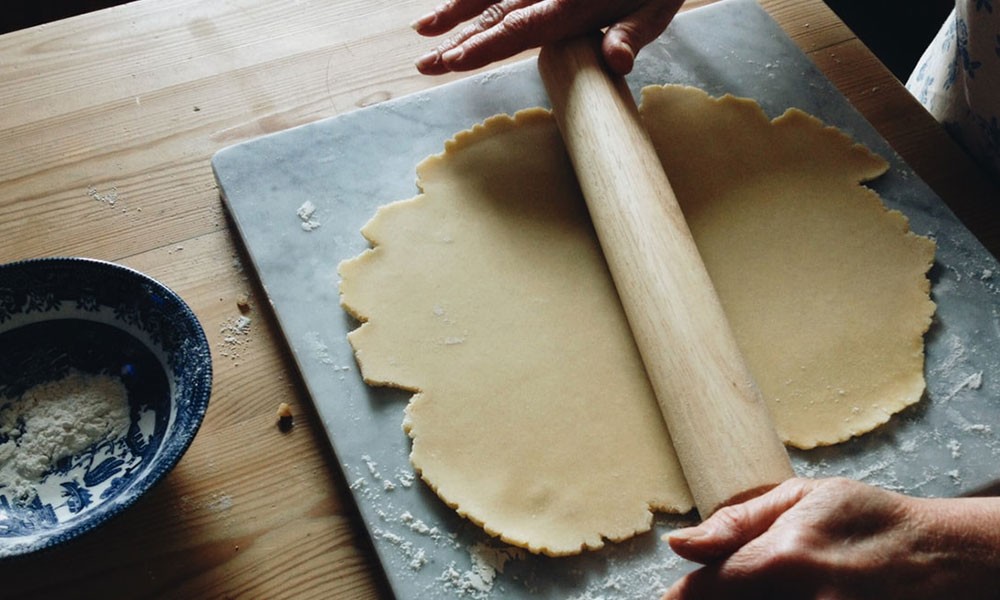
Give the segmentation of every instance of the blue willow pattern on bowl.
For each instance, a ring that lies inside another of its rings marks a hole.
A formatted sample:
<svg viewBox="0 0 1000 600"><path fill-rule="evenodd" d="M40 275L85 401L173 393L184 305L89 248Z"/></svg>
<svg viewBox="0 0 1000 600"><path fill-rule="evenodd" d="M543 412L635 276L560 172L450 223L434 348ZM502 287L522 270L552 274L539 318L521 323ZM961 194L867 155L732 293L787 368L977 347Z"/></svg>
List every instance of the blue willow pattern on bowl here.
<svg viewBox="0 0 1000 600"><path fill-rule="evenodd" d="M205 334L194 314L179 296L158 282L138 272L113 263L81 258L54 258L21 261L0 266L0 408L39 383L57 380L75 371L120 377L127 390L130 413L128 432L120 439L105 440L56 464L34 491L38 493L26 503L9 497L0 481L0 557L24 554L65 541L94 528L133 503L175 466L192 441L207 410L212 378L211 357Z"/></svg>

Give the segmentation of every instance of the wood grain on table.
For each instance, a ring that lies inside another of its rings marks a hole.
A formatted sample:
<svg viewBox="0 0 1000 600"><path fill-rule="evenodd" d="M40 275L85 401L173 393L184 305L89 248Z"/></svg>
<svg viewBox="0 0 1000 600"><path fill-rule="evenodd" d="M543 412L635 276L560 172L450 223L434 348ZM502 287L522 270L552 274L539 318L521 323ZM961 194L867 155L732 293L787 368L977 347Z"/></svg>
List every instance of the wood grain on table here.
<svg viewBox="0 0 1000 600"><path fill-rule="evenodd" d="M0 562L3 597L124 598L379 598L389 596L345 483L258 284L225 213L211 172L210 157L222 147L444 83L463 75L430 78L418 75L411 63L432 44L411 32L407 23L431 9L438 0L303 0L299 2L164 0L141 0L0 37L0 261L65 254L118 261L159 279L189 302L205 328L214 356L214 392L204 424L187 454L159 486L118 518L70 543L32 556ZM1000 247L993 206L1000 194L886 70L820 0L762 0L762 5L915 169L995 253ZM230 327L241 314L236 301L247 293L251 299L250 332L233 337ZM285 433L276 426L275 410L282 401L292 404L296 425ZM687 8L710 2L688 1Z"/></svg>

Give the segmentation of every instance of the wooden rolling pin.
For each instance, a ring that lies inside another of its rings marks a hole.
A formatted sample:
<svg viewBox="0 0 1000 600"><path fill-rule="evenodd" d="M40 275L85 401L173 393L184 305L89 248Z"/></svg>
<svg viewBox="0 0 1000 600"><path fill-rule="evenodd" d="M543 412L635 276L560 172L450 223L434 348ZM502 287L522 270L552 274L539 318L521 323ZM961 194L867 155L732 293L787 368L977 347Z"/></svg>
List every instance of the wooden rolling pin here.
<svg viewBox="0 0 1000 600"><path fill-rule="evenodd" d="M704 519L720 507L758 495L794 475L786 450L777 435L763 399L738 348L720 302L649 137L639 121L638 110L624 79L610 75L599 54L599 37L583 37L543 48L537 63L619 296L699 513Z"/></svg>

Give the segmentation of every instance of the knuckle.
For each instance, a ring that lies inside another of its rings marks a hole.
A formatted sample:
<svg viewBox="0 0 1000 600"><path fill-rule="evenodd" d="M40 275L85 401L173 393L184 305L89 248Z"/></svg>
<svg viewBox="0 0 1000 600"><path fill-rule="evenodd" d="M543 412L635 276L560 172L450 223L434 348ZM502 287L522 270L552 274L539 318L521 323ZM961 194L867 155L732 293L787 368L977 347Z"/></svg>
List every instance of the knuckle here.
<svg viewBox="0 0 1000 600"><path fill-rule="evenodd" d="M720 508L711 518L721 525L723 529L728 531L735 537L741 537L745 532L747 520L749 516L744 504L738 504Z"/></svg>
<svg viewBox="0 0 1000 600"><path fill-rule="evenodd" d="M530 30L533 22L528 12L522 10L519 10L508 13L502 21L501 26L508 32L512 34L517 34L526 32Z"/></svg>
<svg viewBox="0 0 1000 600"><path fill-rule="evenodd" d="M488 29L496 25L504 20L506 13L506 11L501 4L492 4L484 10L476 20L476 25L482 30Z"/></svg>
<svg viewBox="0 0 1000 600"><path fill-rule="evenodd" d="M464 37L462 34L457 34L446 39L439 45L435 49L439 55L462 44Z"/></svg>

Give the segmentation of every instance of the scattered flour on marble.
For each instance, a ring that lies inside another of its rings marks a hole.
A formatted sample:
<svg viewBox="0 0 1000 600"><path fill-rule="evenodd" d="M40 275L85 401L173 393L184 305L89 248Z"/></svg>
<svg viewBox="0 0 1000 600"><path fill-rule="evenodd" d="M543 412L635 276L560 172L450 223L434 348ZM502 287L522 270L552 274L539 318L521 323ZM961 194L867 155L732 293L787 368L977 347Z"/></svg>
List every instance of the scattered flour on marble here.
<svg viewBox="0 0 1000 600"><path fill-rule="evenodd" d="M407 471L401 468L396 470L396 479L403 488L408 488L412 487L416 479L416 475L411 471Z"/></svg>
<svg viewBox="0 0 1000 600"><path fill-rule="evenodd" d="M411 570L420 570L423 566L427 564L428 561L425 549L420 548L422 549L418 549L416 553L408 565Z"/></svg>
<svg viewBox="0 0 1000 600"><path fill-rule="evenodd" d="M902 491L903 487L898 481L898 477L893 464L885 460L880 460L856 470L855 469L853 477L858 480L887 489Z"/></svg>
<svg viewBox="0 0 1000 600"><path fill-rule="evenodd" d="M962 455L962 447L961 443L956 439L952 439L946 444L946 448L951 452L952 459L959 459Z"/></svg>
<svg viewBox="0 0 1000 600"><path fill-rule="evenodd" d="M351 489L363 510L368 512L367 523L370 534L380 548L386 568L399 577L409 578L420 587L420 597L439 600L487 600L507 597L515 586L531 595L540 581L550 577L544 570L538 572L529 562L533 557L529 552L480 535L478 528L463 521L457 522L455 530L420 517L423 504L414 502L409 489L419 479L411 467L381 464L374 455L364 454L357 460L343 465ZM694 566L669 551L649 553L649 540L637 540L619 545L611 545L600 560L607 568L569 573L580 583L563 597L578 600L610 600L622 598L659 598L672 582ZM693 524L690 516L658 516L656 528L666 530ZM470 540L468 532L476 532Z"/></svg>
<svg viewBox="0 0 1000 600"><path fill-rule="evenodd" d="M951 335L944 343L948 354L937 365L928 365L932 378L942 378L947 376L952 373L955 369L965 361L967 353L966 348L959 336Z"/></svg>
<svg viewBox="0 0 1000 600"><path fill-rule="evenodd" d="M981 389L983 382L983 372L979 371L971 374L957 384L943 399L945 402L953 400L955 398L964 391L973 391Z"/></svg>
<svg viewBox="0 0 1000 600"><path fill-rule="evenodd" d="M568 597L568 600L590 600L651 599L660 598L672 584L682 576L685 570L691 569L694 565L671 552L664 556L637 563L630 561L626 564L619 564L615 559L609 560L608 574L588 584L581 592ZM678 522L674 525L684 525Z"/></svg>
<svg viewBox="0 0 1000 600"><path fill-rule="evenodd" d="M411 576L422 585L421 597L439 599L486 600L506 597L514 585L523 586L528 593L532 591L531 574L526 580L513 566L532 557L527 551L492 539L471 542L457 532L445 530L418 517L414 505L400 494L417 479L412 470L386 468L370 455L362 455L360 462L345 466L349 475L350 487L375 517L368 524L373 539L389 550L384 556L388 568L401 577ZM577 600L609 600L621 598L657 598L692 564L669 552L637 561L634 549L623 546L608 548L606 574L602 576L603 571L589 571L582 576L594 579L584 583L565 597ZM659 523L673 528L693 524L682 517L672 517ZM393 486L384 485L390 479Z"/></svg>
<svg viewBox="0 0 1000 600"><path fill-rule="evenodd" d="M628 598L649 598L653 599L661 597L671 585L663 576L666 567L661 564L647 567L638 571L631 571L627 574L620 574L610 575L600 582L589 586L586 590L576 595L571 596L569 600L616 600Z"/></svg>
<svg viewBox="0 0 1000 600"><path fill-rule="evenodd" d="M524 550L507 546L503 547L479 543L470 547L469 552L471 567L467 569L460 569L455 563L448 564L437 580L447 589L457 592L462 596L477 599L488 597L493 590L498 574L503 573L504 568L509 561L523 559L526 554Z"/></svg>
<svg viewBox="0 0 1000 600"><path fill-rule="evenodd" d="M420 547L412 541L406 539L399 535L377 527L372 530L374 536L389 543L401 553L405 560L408 567L414 571L420 571L428 562L426 550Z"/></svg>
<svg viewBox="0 0 1000 600"><path fill-rule="evenodd" d="M376 491L391 493L400 488L407 489L412 487L417 478L414 472L401 467L396 469L394 473L387 476L383 474L377 462L369 455L365 454L360 458L364 469L354 469L355 478L350 485L351 489L358 491L367 500L379 500L380 496ZM406 521L412 522L414 518L412 514L404 513Z"/></svg>
<svg viewBox="0 0 1000 600"><path fill-rule="evenodd" d="M795 470L799 476L807 478L813 478L822 477L831 468L827 460L819 460L817 461L811 461L795 465Z"/></svg>
<svg viewBox="0 0 1000 600"><path fill-rule="evenodd" d="M433 526L414 514L412 508L400 508L395 500L403 489L411 487L416 479L415 473L400 468L395 470L392 476L386 476L376 460L368 455L363 455L349 487L370 504L378 520L370 529L373 537L389 545L397 553L395 559L413 573L422 571L434 563L433 556L441 555L437 550L460 551L465 547L458 540L458 533ZM527 554L524 550L499 543L475 543L468 547L469 562L467 567L460 566L457 561L450 561L433 580L437 588L429 591L434 595L444 594L448 597L468 598L474 600L492 597L499 576L510 561L523 559ZM408 504L403 499L399 504Z"/></svg>
<svg viewBox="0 0 1000 600"><path fill-rule="evenodd" d="M485 72L476 77L473 81L479 85L485 86L510 77L510 72L504 69L496 69Z"/></svg>
<svg viewBox="0 0 1000 600"><path fill-rule="evenodd" d="M329 351L329 347L321 338L319 333L315 331L310 331L305 334L305 339L310 356L315 360L326 365L334 365L335 361Z"/></svg>
<svg viewBox="0 0 1000 600"><path fill-rule="evenodd" d="M120 438L126 434L130 425L130 418L127 391L122 381L115 377L82 373L74 370L61 379L36 385L26 390L16 398L0 397L0 488L13 502L30 502L35 497L34 486L44 481L52 469L61 461L106 440Z"/></svg>
<svg viewBox="0 0 1000 600"><path fill-rule="evenodd" d="M409 511L405 511L400 516L400 520L409 527L411 531L420 534L433 536L437 534L436 530L427 525L426 523L412 515Z"/></svg>
<svg viewBox="0 0 1000 600"><path fill-rule="evenodd" d="M317 208L312 202L307 200L297 209L296 213L300 221L300 225L303 231L309 232L313 231L321 226L320 222L314 219Z"/></svg>
<svg viewBox="0 0 1000 600"><path fill-rule="evenodd" d="M330 352L330 348L323 340L318 332L314 331L309 331L305 335L306 346L310 357L321 364L332 367L336 371L340 373L339 377L341 381L346 379L346 373L352 371L352 366L348 365L338 365L336 360Z"/></svg>
<svg viewBox="0 0 1000 600"><path fill-rule="evenodd" d="M378 469L377 463L368 455L363 455L362 460L367 468L369 473L373 478L377 480L381 480L381 474Z"/></svg>
<svg viewBox="0 0 1000 600"><path fill-rule="evenodd" d="M457 548L456 535L444 532L436 527L432 527L408 510L398 510L392 499L397 487L410 487L415 475L397 468L395 479L384 477L378 463L368 454L361 457L363 467L355 470L356 479L349 486L354 492L370 502L378 519L378 525L371 527L371 535L395 550L397 559L410 573L417 573L424 569L431 560L430 555L435 547Z"/></svg>

